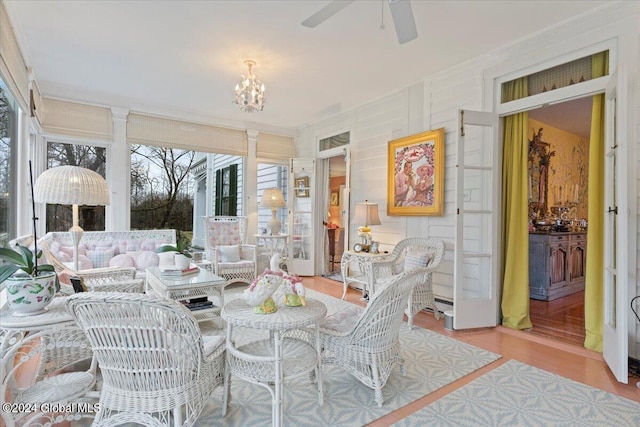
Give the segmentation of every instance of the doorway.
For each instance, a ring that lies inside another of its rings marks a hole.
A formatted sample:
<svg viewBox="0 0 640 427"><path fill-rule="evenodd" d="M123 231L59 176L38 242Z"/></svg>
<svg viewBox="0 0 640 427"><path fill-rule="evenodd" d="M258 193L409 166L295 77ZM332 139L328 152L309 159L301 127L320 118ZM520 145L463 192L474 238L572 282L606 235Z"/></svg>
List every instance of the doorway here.
<svg viewBox="0 0 640 427"><path fill-rule="evenodd" d="M346 176L346 161L344 155L338 155L327 159L328 165L328 179L326 183L325 194L328 194L327 207L327 211L325 215L325 219L323 223L325 227L325 235L324 268L325 276L332 279L342 281L342 276L340 266L341 259L344 248L344 244L346 228L344 212L348 207L348 202L345 198Z"/></svg>
<svg viewBox="0 0 640 427"><path fill-rule="evenodd" d="M533 326L531 333L582 347L585 339L584 306L584 272L586 268L586 244L588 177L588 158L591 123L592 96L581 98L529 111L529 136L545 144L548 163L546 186L546 194L542 195L539 184L540 177L535 165L530 165L529 203L530 225L530 258L529 273L531 290L530 316ZM544 246L541 242L548 236L560 240L565 239L568 245ZM549 287L545 290L537 289L536 277L545 276ZM545 265L537 250L543 248L550 259ZM544 271L543 265L549 266L548 271Z"/></svg>

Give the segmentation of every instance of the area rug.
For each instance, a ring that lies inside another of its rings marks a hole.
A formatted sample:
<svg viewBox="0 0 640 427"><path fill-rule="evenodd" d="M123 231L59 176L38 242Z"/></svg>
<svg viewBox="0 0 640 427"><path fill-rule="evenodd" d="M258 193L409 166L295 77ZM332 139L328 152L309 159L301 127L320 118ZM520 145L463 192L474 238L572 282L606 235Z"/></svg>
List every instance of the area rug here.
<svg viewBox="0 0 640 427"><path fill-rule="evenodd" d="M434 332L420 328L410 330L405 324L402 328L400 337L407 376L402 376L399 366L395 368L383 391L385 401L383 407L379 408L374 400L374 391L366 387L339 367L330 365L323 368L324 383L324 406L319 406L316 386L306 378L293 379L285 383L284 410L284 426L359 426L369 423L434 391L496 360L501 356ZM231 400L227 416L221 419L222 387L215 391L196 425L201 426L271 426L271 394L264 388L232 377ZM307 297L320 300L328 307L328 315L351 303L316 292L308 291ZM243 330L240 340L255 339L255 331ZM225 299L237 297L231 292L225 292Z"/></svg>
<svg viewBox="0 0 640 427"><path fill-rule="evenodd" d="M608 426L625 427L640 426L640 403L600 390L511 359L503 365L481 376L475 380L393 425L395 427L421 427L427 424L437 426L494 426L542 426L547 427L564 426L597 427Z"/></svg>

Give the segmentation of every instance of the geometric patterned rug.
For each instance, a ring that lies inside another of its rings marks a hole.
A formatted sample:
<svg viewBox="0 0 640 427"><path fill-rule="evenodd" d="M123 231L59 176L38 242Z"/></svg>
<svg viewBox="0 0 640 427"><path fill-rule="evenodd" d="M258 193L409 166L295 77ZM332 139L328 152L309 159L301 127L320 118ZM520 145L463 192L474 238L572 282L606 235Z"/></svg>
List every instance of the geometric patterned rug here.
<svg viewBox="0 0 640 427"><path fill-rule="evenodd" d="M489 427L508 426L554 427L558 426L603 427L601 426L632 427L640 426L640 403L621 397L609 392L585 385L563 377L514 360L511 360L393 425L393 427L421 427L427 424L435 426L485 426Z"/></svg>
<svg viewBox="0 0 640 427"><path fill-rule="evenodd" d="M359 426L369 423L442 387L496 360L501 356L422 328L411 330L404 323L400 335L402 354L405 361L406 377L402 375L397 365L383 390L384 404L380 409L374 399L374 392L336 365L323 366L324 404L319 407L316 384L312 384L306 377L286 381L284 399L284 426ZM271 426L271 394L264 388L232 377L231 400L226 417L221 419L222 386L216 389L195 425L199 426ZM307 297L322 300L331 314L350 303L307 289ZM257 338L252 330L248 330L241 340L251 340ZM234 298L225 291L225 300Z"/></svg>

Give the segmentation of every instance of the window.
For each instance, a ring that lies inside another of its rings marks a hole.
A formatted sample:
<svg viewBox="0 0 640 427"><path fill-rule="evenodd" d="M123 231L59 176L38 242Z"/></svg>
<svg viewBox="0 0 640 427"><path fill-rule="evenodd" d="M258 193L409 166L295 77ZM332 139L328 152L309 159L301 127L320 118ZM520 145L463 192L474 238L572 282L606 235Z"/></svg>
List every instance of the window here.
<svg viewBox="0 0 640 427"><path fill-rule="evenodd" d="M15 216L16 196L16 164L18 108L3 80L0 77L0 247L5 247L9 240L16 237L16 233L17 221Z"/></svg>
<svg viewBox="0 0 640 427"><path fill-rule="evenodd" d="M106 148L97 146L48 141L47 146L47 168L67 165L78 166L94 171L106 178ZM67 231L72 225L72 205L47 204L46 213L46 231ZM101 231L105 229L105 206L79 206L79 226L86 231Z"/></svg>
<svg viewBox="0 0 640 427"><path fill-rule="evenodd" d="M190 241L192 237L194 200L196 182L192 168L203 155L194 151L145 145L131 145L131 229L177 229L178 239L184 238Z"/></svg>
<svg viewBox="0 0 640 427"><path fill-rule="evenodd" d="M320 139L319 144L319 151L328 150L337 147L348 145L350 141L350 132L346 132L326 138Z"/></svg>
<svg viewBox="0 0 640 427"><path fill-rule="evenodd" d="M592 56L588 56L531 74L527 76L528 93L527 96L533 96L541 93L558 89L575 84L584 82L592 79L591 70ZM514 100L506 89L511 82L506 82L502 84L502 95L501 103L505 103Z"/></svg>

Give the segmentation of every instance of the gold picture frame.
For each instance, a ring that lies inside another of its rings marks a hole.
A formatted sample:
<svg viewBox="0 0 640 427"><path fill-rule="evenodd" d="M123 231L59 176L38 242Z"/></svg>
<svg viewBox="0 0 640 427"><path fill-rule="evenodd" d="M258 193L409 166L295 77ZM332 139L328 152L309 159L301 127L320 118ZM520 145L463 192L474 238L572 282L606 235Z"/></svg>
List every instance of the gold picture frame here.
<svg viewBox="0 0 640 427"><path fill-rule="evenodd" d="M444 181L445 167L444 162L445 154L444 127L390 141L388 145L388 182L387 215L404 216L442 216L444 212Z"/></svg>
<svg viewBox="0 0 640 427"><path fill-rule="evenodd" d="M337 192L331 192L330 199L330 205L333 206L338 206L339 204L339 193Z"/></svg>
<svg viewBox="0 0 640 427"><path fill-rule="evenodd" d="M309 178L310 177L306 176L304 177L296 178L294 179L295 189L295 193L296 197L308 197L310 196L309 189Z"/></svg>

